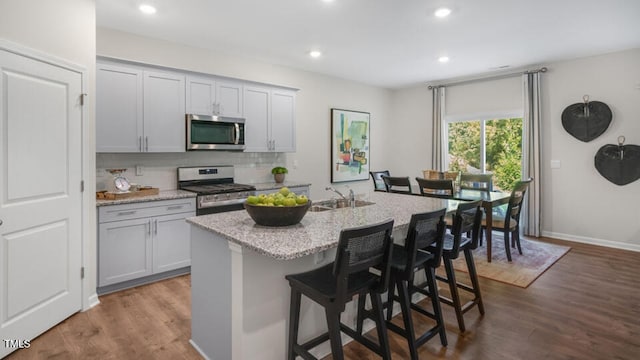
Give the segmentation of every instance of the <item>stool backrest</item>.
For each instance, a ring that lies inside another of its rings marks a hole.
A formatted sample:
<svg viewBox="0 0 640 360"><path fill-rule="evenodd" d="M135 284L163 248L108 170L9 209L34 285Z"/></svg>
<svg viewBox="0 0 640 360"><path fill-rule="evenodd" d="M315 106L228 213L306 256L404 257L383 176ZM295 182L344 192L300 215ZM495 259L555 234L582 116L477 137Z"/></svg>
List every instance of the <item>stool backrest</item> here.
<svg viewBox="0 0 640 360"><path fill-rule="evenodd" d="M461 202L458 206L455 215L451 232L454 239L453 242L452 253L455 254L452 258L456 258L459 250L463 234L470 232L472 235L472 241L471 248L473 249L477 248L482 221L482 212L481 208L482 200L470 202Z"/></svg>
<svg viewBox="0 0 640 360"><path fill-rule="evenodd" d="M409 177L399 177L381 176L384 181L387 191L388 192L398 193L411 194L411 186L410 182Z"/></svg>
<svg viewBox="0 0 640 360"><path fill-rule="evenodd" d="M392 247L392 241L391 236L394 220L390 219L376 224L346 229L341 230L333 271L334 276L337 280L336 289L336 299L345 299L350 275L360 272L368 272L372 268L376 268L380 270L379 282L372 287L379 293L387 291L390 273L390 263Z"/></svg>
<svg viewBox="0 0 640 360"><path fill-rule="evenodd" d="M416 180L419 186L420 193L424 196L442 198L452 198L454 189L452 180L433 180L416 177Z"/></svg>
<svg viewBox="0 0 640 360"><path fill-rule="evenodd" d="M460 175L460 189L467 189L487 191L493 191L493 185L492 180L493 174L472 174L464 173Z"/></svg>
<svg viewBox="0 0 640 360"><path fill-rule="evenodd" d="M410 221L404 248L406 252L407 262L403 276L403 279L408 280L412 279L414 273L416 254L417 250L426 250L432 246L436 249L428 251L435 256L432 261L427 265L437 269L440 264L443 248L446 225L444 219L446 213L446 209L442 209L424 213L413 214Z"/></svg>
<svg viewBox="0 0 640 360"><path fill-rule="evenodd" d="M385 170L381 171L370 171L370 175L371 175L374 186L374 190L377 191L387 191L382 176L390 176L390 172L388 170Z"/></svg>

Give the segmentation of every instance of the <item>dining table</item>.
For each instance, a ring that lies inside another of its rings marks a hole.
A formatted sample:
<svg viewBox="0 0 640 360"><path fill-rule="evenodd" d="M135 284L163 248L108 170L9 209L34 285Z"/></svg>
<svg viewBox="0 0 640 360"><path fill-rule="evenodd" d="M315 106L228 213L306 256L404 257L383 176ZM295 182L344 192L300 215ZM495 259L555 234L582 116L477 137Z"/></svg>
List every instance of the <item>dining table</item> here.
<svg viewBox="0 0 640 360"><path fill-rule="evenodd" d="M454 192L452 198L456 200L473 201L481 200L485 215L486 231L487 261L491 263L492 253L492 227L493 209L501 205L509 203L510 193L506 192L463 189L464 190L458 190Z"/></svg>

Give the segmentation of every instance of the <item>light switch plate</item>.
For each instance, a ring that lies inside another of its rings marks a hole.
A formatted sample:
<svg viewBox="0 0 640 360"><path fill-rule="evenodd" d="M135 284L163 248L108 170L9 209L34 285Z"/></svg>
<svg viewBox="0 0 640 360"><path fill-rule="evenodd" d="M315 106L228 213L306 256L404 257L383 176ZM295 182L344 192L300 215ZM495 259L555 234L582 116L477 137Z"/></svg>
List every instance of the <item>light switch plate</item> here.
<svg viewBox="0 0 640 360"><path fill-rule="evenodd" d="M140 165L136 165L135 168L135 175L138 176L142 176L143 174L143 167Z"/></svg>
<svg viewBox="0 0 640 360"><path fill-rule="evenodd" d="M551 169L557 169L561 168L561 161L559 160L552 160L551 159L550 164Z"/></svg>

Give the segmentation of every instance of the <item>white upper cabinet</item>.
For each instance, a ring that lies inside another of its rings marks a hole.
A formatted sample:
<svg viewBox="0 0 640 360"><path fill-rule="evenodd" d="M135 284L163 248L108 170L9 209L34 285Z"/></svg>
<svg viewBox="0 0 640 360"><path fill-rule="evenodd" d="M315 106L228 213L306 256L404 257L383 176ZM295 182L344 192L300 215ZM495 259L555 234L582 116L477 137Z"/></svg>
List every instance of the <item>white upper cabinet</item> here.
<svg viewBox="0 0 640 360"><path fill-rule="evenodd" d="M139 152L141 148L141 141L143 134L143 75L141 70L119 66L102 64L98 63L96 71L96 151L101 152Z"/></svg>
<svg viewBox="0 0 640 360"><path fill-rule="evenodd" d="M236 82L219 80L212 77L207 77L189 76L187 78L186 99L187 103L186 112L191 114L210 115L217 115L231 117L243 117L243 99L242 84Z"/></svg>
<svg viewBox="0 0 640 360"><path fill-rule="evenodd" d="M96 81L96 152L185 152L185 76L176 73L148 71L135 67L98 63Z"/></svg>
<svg viewBox="0 0 640 360"><path fill-rule="evenodd" d="M185 141L185 77L179 74L144 71L144 152L186 152Z"/></svg>
<svg viewBox="0 0 640 360"><path fill-rule="evenodd" d="M246 128L245 132L246 152L294 152L296 148L295 139L295 92L283 89L254 86L244 86L244 115L246 119Z"/></svg>

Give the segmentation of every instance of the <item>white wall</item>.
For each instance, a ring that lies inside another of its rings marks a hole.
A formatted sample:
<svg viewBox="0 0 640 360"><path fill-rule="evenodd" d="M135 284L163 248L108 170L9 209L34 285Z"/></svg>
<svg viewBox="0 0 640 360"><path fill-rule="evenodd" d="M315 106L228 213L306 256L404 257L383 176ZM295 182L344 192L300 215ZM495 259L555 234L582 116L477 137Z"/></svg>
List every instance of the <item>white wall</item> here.
<svg viewBox="0 0 640 360"><path fill-rule="evenodd" d="M640 49L558 63L549 65L549 72L542 76L544 110L543 147L543 180L542 187L543 215L542 220L543 234L547 236L602 244L640 250L640 212L637 207L637 202L640 198L640 180L624 186L613 184L600 175L594 167L594 157L599 148L606 144L616 144L618 135L625 135L627 144L640 145ZM613 121L605 133L588 143L577 140L565 131L561 123L561 113L570 104L581 102L586 93L591 99L607 103L613 112ZM551 170L549 164L552 159L561 161L561 168Z"/></svg>
<svg viewBox="0 0 640 360"><path fill-rule="evenodd" d="M98 55L163 66L297 88L296 113L297 153L279 154L251 154L224 152L191 153L162 155L154 154L99 154L97 160L98 171L102 174L105 168L118 164L129 167L139 164L168 176L176 176L168 173L178 166L232 164L236 166L236 182L262 181L271 179L269 173L272 165L285 165L290 169L286 180L312 183L311 197L316 199L331 197L324 189L330 182L330 108L338 108L371 112L371 169L381 166L384 153L382 145L388 124L390 103L390 91L336 78L215 53L211 51L143 37L100 27L97 31L97 51ZM357 193L369 190L371 186L370 180L348 183ZM335 184L340 190L345 184ZM299 167L292 166L296 160Z"/></svg>
<svg viewBox="0 0 640 360"><path fill-rule="evenodd" d="M618 135L625 135L627 144L640 144L640 49L556 63L548 64L549 72L542 74L543 105L542 118L542 234L551 237L631 249L640 251L640 214L635 203L640 197L640 180L624 186L615 185L603 178L594 167L594 156L602 145L615 143ZM414 130L405 132L412 145L398 149L394 158L387 158L386 166L395 174L406 174L412 177L421 169L430 167L431 147L431 125L424 122L431 122L431 92L424 87L393 91L393 119L398 128ZM513 78L447 87L447 116L462 116L468 112L489 112L521 103L520 76ZM604 134L589 143L584 143L572 137L561 126L561 112L570 104L579 102L586 93L591 99L607 103L613 111L613 122ZM550 169L551 159L561 161L561 169ZM401 157L402 162L392 161ZM493 101L494 96L501 102Z"/></svg>
<svg viewBox="0 0 640 360"><path fill-rule="evenodd" d="M83 284L83 307L86 308L98 299L95 295L95 257L96 249L95 188L95 141L94 118L95 108L93 98L95 90L95 0L62 0L52 1L30 0L1 0L0 5L0 38L34 49L79 65L86 69L85 92L89 95L83 125L83 175L86 185L83 200L83 248L84 264L87 275Z"/></svg>

